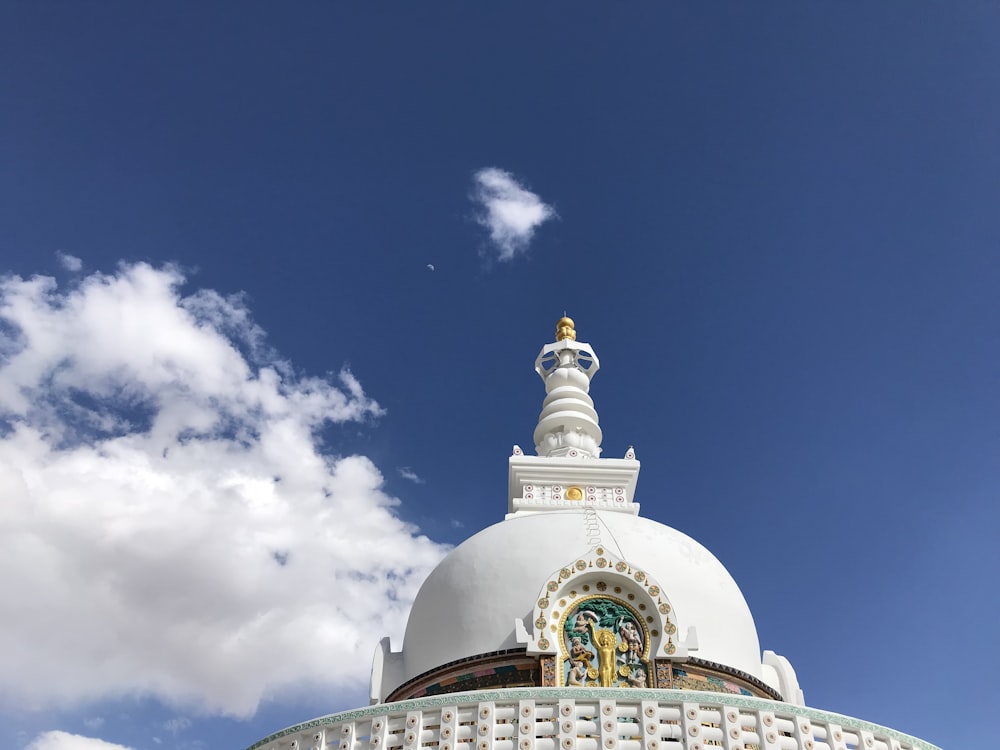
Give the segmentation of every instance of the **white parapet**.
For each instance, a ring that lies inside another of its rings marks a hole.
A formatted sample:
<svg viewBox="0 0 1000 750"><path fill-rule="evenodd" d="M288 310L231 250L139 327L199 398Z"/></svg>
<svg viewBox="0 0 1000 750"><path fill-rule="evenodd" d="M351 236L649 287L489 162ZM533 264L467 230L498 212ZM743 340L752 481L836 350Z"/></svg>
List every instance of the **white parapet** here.
<svg viewBox="0 0 1000 750"><path fill-rule="evenodd" d="M700 750L717 746L726 750L941 750L935 746L911 736L861 720L806 707L756 698L704 692L668 690L565 688L514 688L449 694L385 704L330 715L290 727L256 743L247 750L531 750Z"/></svg>

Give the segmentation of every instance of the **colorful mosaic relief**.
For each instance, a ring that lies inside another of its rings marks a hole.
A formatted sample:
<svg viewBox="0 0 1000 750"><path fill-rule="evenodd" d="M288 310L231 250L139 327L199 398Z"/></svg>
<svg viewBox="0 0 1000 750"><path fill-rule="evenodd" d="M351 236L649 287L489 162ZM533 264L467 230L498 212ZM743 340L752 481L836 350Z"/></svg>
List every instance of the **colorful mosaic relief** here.
<svg viewBox="0 0 1000 750"><path fill-rule="evenodd" d="M542 682L542 686L549 687L554 687L558 686L556 679L557 670L556 665L556 656L545 655L541 657Z"/></svg>
<svg viewBox="0 0 1000 750"><path fill-rule="evenodd" d="M537 670L534 663L526 665L509 664L483 667L472 672L449 675L438 682L423 687L413 692L407 697L418 698L428 696L473 690L481 690L500 687L506 688L517 687L534 687L537 683Z"/></svg>
<svg viewBox="0 0 1000 750"><path fill-rule="evenodd" d="M685 669L673 667L673 687L679 689L716 692L753 696L752 692L734 683L715 676L690 673Z"/></svg>
<svg viewBox="0 0 1000 750"><path fill-rule="evenodd" d="M649 687L650 668L648 635L641 618L623 602L607 597L591 597L577 602L567 613L563 622L563 685L584 687Z"/></svg>

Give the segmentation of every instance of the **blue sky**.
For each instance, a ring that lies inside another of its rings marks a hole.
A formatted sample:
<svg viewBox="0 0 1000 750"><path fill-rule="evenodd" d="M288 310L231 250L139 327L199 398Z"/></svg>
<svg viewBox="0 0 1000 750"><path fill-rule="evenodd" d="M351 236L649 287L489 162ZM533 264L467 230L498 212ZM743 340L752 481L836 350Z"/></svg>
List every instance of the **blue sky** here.
<svg viewBox="0 0 1000 750"><path fill-rule="evenodd" d="M286 725L364 702L369 657L380 634L399 634L409 599L445 548L503 517L510 446L528 446L543 394L531 363L565 309L602 359L593 387L609 457L633 445L643 465L637 496L644 513L706 544L737 578L754 613L762 643L792 660L810 705L861 717L952 747L983 738L1000 697L998 506L1000 438L1000 11L993 2L847 3L463 4L384 5L6 2L0 10L0 427L1 567L0 746L31 750L240 748ZM483 203L483 175L497 177Z"/></svg>

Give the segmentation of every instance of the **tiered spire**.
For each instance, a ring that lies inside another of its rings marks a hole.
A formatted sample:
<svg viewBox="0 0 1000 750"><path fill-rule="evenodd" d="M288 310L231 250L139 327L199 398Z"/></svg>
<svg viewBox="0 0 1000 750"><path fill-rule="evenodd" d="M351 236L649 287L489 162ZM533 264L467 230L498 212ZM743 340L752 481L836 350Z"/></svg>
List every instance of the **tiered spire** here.
<svg viewBox="0 0 1000 750"><path fill-rule="evenodd" d="M557 322L556 341L543 347L535 362L535 368L545 384L547 394L534 434L536 452L539 456L554 457L595 458L600 457L602 434L593 401L588 394L590 382L599 367L599 360L589 344L577 342L573 319L564 316Z"/></svg>
<svg viewBox="0 0 1000 750"><path fill-rule="evenodd" d="M633 498L640 466L631 447L622 459L601 458L602 433L592 398L588 395L590 381L599 368L598 358L589 344L577 342L574 321L565 316L557 322L555 341L543 347L535 362L535 368L545 384L546 395L534 434L537 456L527 456L516 444L509 459L508 509L510 513L578 509L583 507L636 514L640 508Z"/></svg>

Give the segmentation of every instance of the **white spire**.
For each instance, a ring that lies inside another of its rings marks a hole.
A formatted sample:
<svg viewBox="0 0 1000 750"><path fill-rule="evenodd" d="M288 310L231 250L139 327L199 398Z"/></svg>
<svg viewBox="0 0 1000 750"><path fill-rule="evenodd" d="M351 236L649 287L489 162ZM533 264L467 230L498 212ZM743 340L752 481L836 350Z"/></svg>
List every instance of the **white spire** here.
<svg viewBox="0 0 1000 750"><path fill-rule="evenodd" d="M593 401L588 394L590 381L599 368L599 360L589 344L577 342L573 319L564 316L557 322L556 341L543 347L535 362L535 369L544 381L547 394L534 433L535 448L538 455L548 457L599 458L601 451L602 434Z"/></svg>
<svg viewBox="0 0 1000 750"><path fill-rule="evenodd" d="M544 381L547 393L534 435L538 456L527 456L516 444L509 459L508 513L591 509L638 514L639 505L632 501L640 467L631 446L623 459L600 458L602 434L592 400L588 394L590 381L599 368L598 358L589 344L577 342L573 321L565 316L557 322L556 341L543 347L536 361L536 370Z"/></svg>

